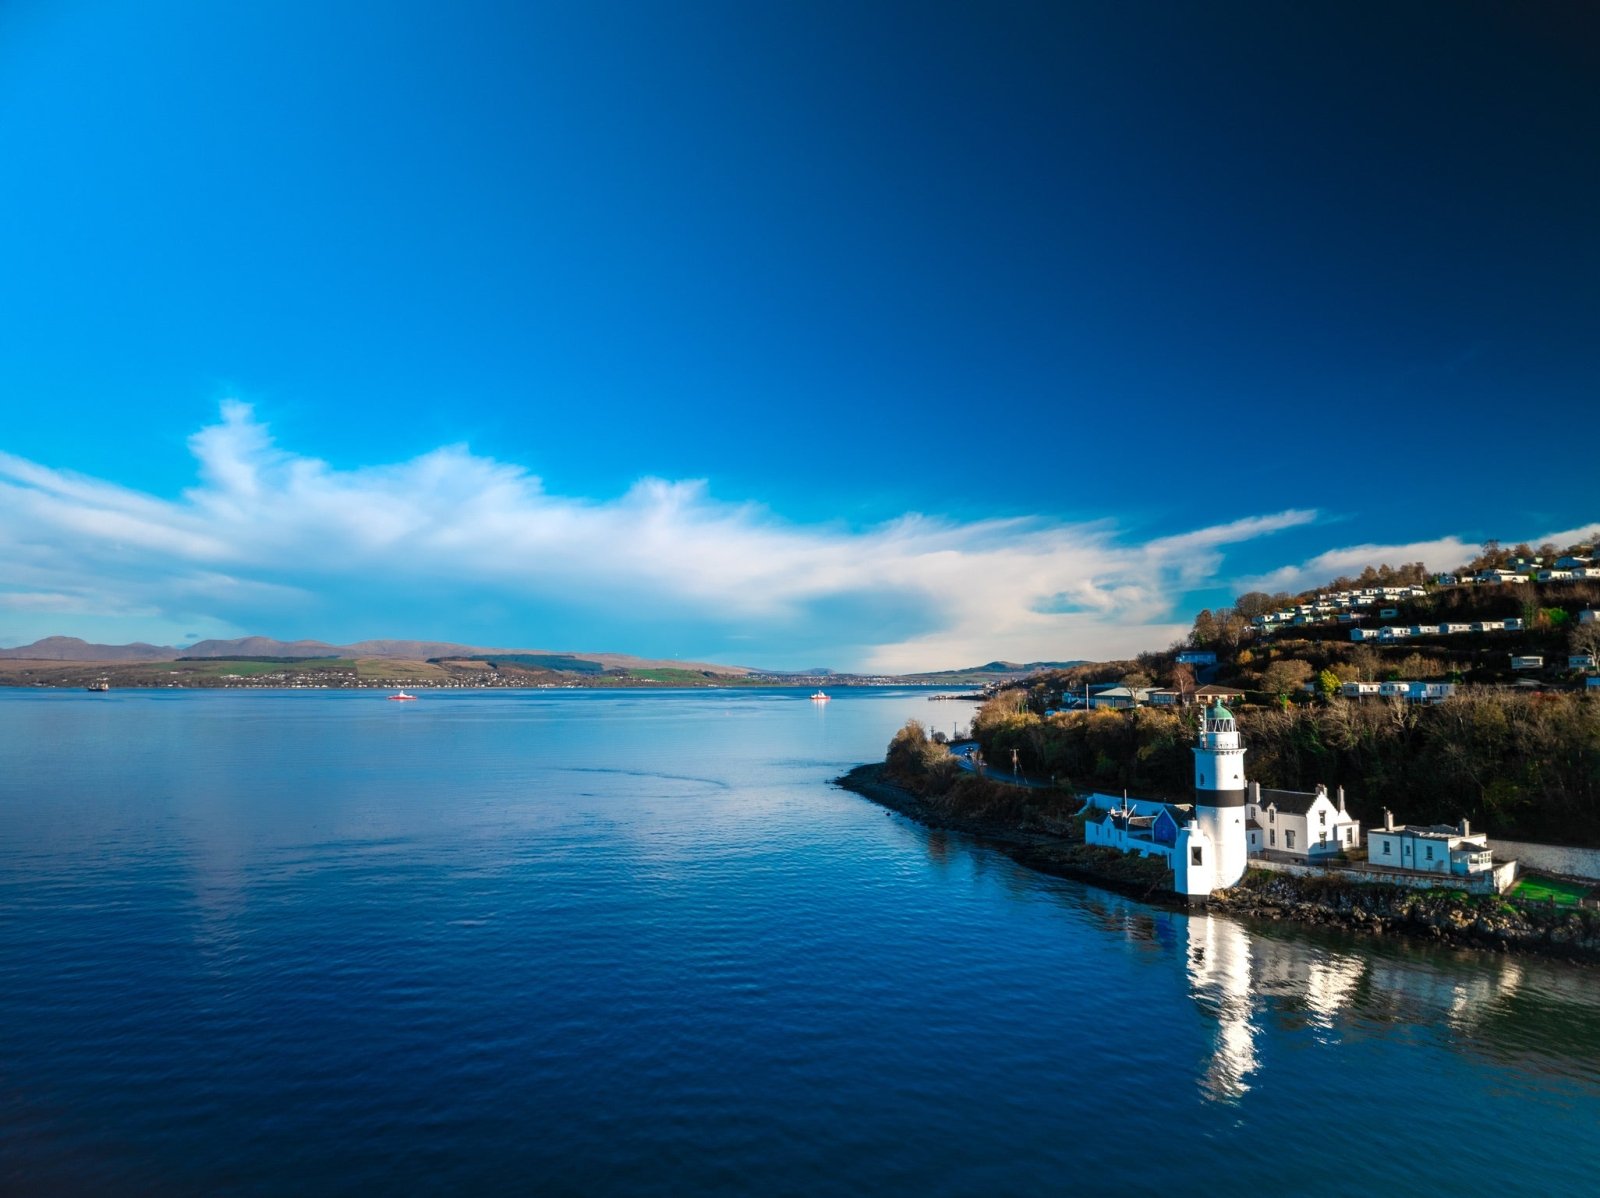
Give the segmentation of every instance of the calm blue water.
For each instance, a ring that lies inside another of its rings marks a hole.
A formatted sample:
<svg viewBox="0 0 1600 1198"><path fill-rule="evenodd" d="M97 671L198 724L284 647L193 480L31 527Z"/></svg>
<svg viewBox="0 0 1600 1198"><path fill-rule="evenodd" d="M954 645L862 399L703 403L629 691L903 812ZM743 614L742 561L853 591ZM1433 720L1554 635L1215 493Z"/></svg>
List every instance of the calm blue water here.
<svg viewBox="0 0 1600 1198"><path fill-rule="evenodd" d="M1600 1159L1600 974L1554 964L1391 945L1170 913L1027 871L962 839L925 831L825 782L881 750L908 714L949 726L971 709L909 693L843 693L823 707L790 692L427 692L413 705L366 693L0 692L0 1189L28 1193L1040 1193L1593 1193Z"/></svg>

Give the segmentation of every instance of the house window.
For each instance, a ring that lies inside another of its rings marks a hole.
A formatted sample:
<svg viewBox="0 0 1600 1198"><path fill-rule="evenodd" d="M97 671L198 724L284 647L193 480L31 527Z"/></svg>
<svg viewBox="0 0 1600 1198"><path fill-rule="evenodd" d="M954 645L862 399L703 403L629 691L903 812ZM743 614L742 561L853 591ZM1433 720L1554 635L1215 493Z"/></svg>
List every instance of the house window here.
<svg viewBox="0 0 1600 1198"><path fill-rule="evenodd" d="M1324 844L1328 843L1328 833L1325 831L1321 831L1319 839L1320 843Z"/></svg>
<svg viewBox="0 0 1600 1198"><path fill-rule="evenodd" d="M1191 849L1191 864L1195 866L1202 866L1202 846L1193 846Z"/></svg>
<svg viewBox="0 0 1600 1198"><path fill-rule="evenodd" d="M1272 847L1276 845L1276 834L1275 830L1269 830L1269 843Z"/></svg>
<svg viewBox="0 0 1600 1198"><path fill-rule="evenodd" d="M1269 809L1269 823L1275 823L1276 815L1276 808Z"/></svg>
<svg viewBox="0 0 1600 1198"><path fill-rule="evenodd" d="M1295 843L1295 834L1293 830L1286 830L1286 848L1292 850Z"/></svg>
<svg viewBox="0 0 1600 1198"><path fill-rule="evenodd" d="M1353 843L1353 830L1349 827L1344 828L1344 840L1347 845Z"/></svg>
<svg viewBox="0 0 1600 1198"><path fill-rule="evenodd" d="M1432 861L1434 856L1433 847L1432 844L1425 846L1425 853L1426 859Z"/></svg>
<svg viewBox="0 0 1600 1198"><path fill-rule="evenodd" d="M1319 821L1322 826L1326 826L1327 820L1327 812L1324 810L1319 811Z"/></svg>
<svg viewBox="0 0 1600 1198"><path fill-rule="evenodd" d="M1382 855L1387 856L1391 854L1391 842L1386 839L1382 842Z"/></svg>

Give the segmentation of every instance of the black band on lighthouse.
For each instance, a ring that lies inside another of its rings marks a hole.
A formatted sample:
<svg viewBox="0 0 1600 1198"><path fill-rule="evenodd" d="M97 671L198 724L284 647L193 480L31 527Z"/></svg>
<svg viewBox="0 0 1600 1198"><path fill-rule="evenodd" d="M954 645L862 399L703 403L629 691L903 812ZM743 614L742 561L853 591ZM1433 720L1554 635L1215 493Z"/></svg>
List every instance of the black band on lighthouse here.
<svg viewBox="0 0 1600 1198"><path fill-rule="evenodd" d="M1247 791L1243 788L1228 790L1216 790L1195 788L1194 801L1196 805L1217 808L1243 808L1247 802Z"/></svg>

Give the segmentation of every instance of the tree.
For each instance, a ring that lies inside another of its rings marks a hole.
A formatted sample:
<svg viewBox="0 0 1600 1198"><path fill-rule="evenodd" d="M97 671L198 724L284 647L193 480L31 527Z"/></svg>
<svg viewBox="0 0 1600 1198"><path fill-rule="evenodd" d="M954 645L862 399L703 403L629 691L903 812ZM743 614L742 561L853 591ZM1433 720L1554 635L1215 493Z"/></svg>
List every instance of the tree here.
<svg viewBox="0 0 1600 1198"><path fill-rule="evenodd" d="M1316 680L1318 692L1325 698L1331 698L1338 693L1341 684L1338 675L1331 670L1325 668L1318 673Z"/></svg>
<svg viewBox="0 0 1600 1198"><path fill-rule="evenodd" d="M1188 663L1175 663L1169 671L1167 676L1168 686L1173 690L1186 697L1191 694L1195 688L1196 681L1195 672Z"/></svg>
<svg viewBox="0 0 1600 1198"><path fill-rule="evenodd" d="M1202 609L1195 618L1191 639L1194 645L1201 648L1214 644L1218 638L1218 629L1216 620L1210 609Z"/></svg>
<svg viewBox="0 0 1600 1198"><path fill-rule="evenodd" d="M1586 624L1582 623L1573 626L1569 634L1569 649L1574 654L1583 654L1600 655L1600 621L1592 621Z"/></svg>
<svg viewBox="0 0 1600 1198"><path fill-rule="evenodd" d="M1344 679L1355 681L1371 681L1376 680L1378 672L1381 667L1381 657L1374 649L1366 645L1360 645L1350 652L1344 661Z"/></svg>
<svg viewBox="0 0 1600 1198"><path fill-rule="evenodd" d="M1270 663L1262 673L1262 689L1270 694L1287 694L1297 690L1311 675L1311 667L1306 661L1298 659L1284 659Z"/></svg>
<svg viewBox="0 0 1600 1198"><path fill-rule="evenodd" d="M1239 596L1234 603L1234 611L1247 620L1253 620L1256 616L1265 614L1276 609L1279 605L1271 596L1263 592L1253 591Z"/></svg>
<svg viewBox="0 0 1600 1198"><path fill-rule="evenodd" d="M1216 611L1214 618L1218 642L1230 650L1236 650L1251 629L1250 623L1233 608L1221 608Z"/></svg>

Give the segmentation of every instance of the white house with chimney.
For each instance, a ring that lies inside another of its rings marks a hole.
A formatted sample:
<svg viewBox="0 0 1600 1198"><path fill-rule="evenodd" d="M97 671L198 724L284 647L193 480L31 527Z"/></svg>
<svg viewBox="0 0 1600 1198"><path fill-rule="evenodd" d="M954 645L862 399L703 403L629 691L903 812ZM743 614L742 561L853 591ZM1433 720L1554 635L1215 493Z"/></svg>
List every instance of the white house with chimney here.
<svg viewBox="0 0 1600 1198"><path fill-rule="evenodd" d="M1385 809L1384 826L1368 831L1367 856L1369 865L1379 868L1457 876L1464 878L1495 873L1492 853L1483 834L1473 834L1466 818L1457 825L1395 825L1392 813Z"/></svg>
<svg viewBox="0 0 1600 1198"><path fill-rule="evenodd" d="M1326 787L1319 784L1312 793L1261 788L1258 783L1250 783L1246 810L1247 820L1255 824L1259 833L1260 850L1297 856L1312 861L1331 857L1360 845L1360 824L1347 813L1342 786L1337 790L1336 798L1330 796Z"/></svg>

